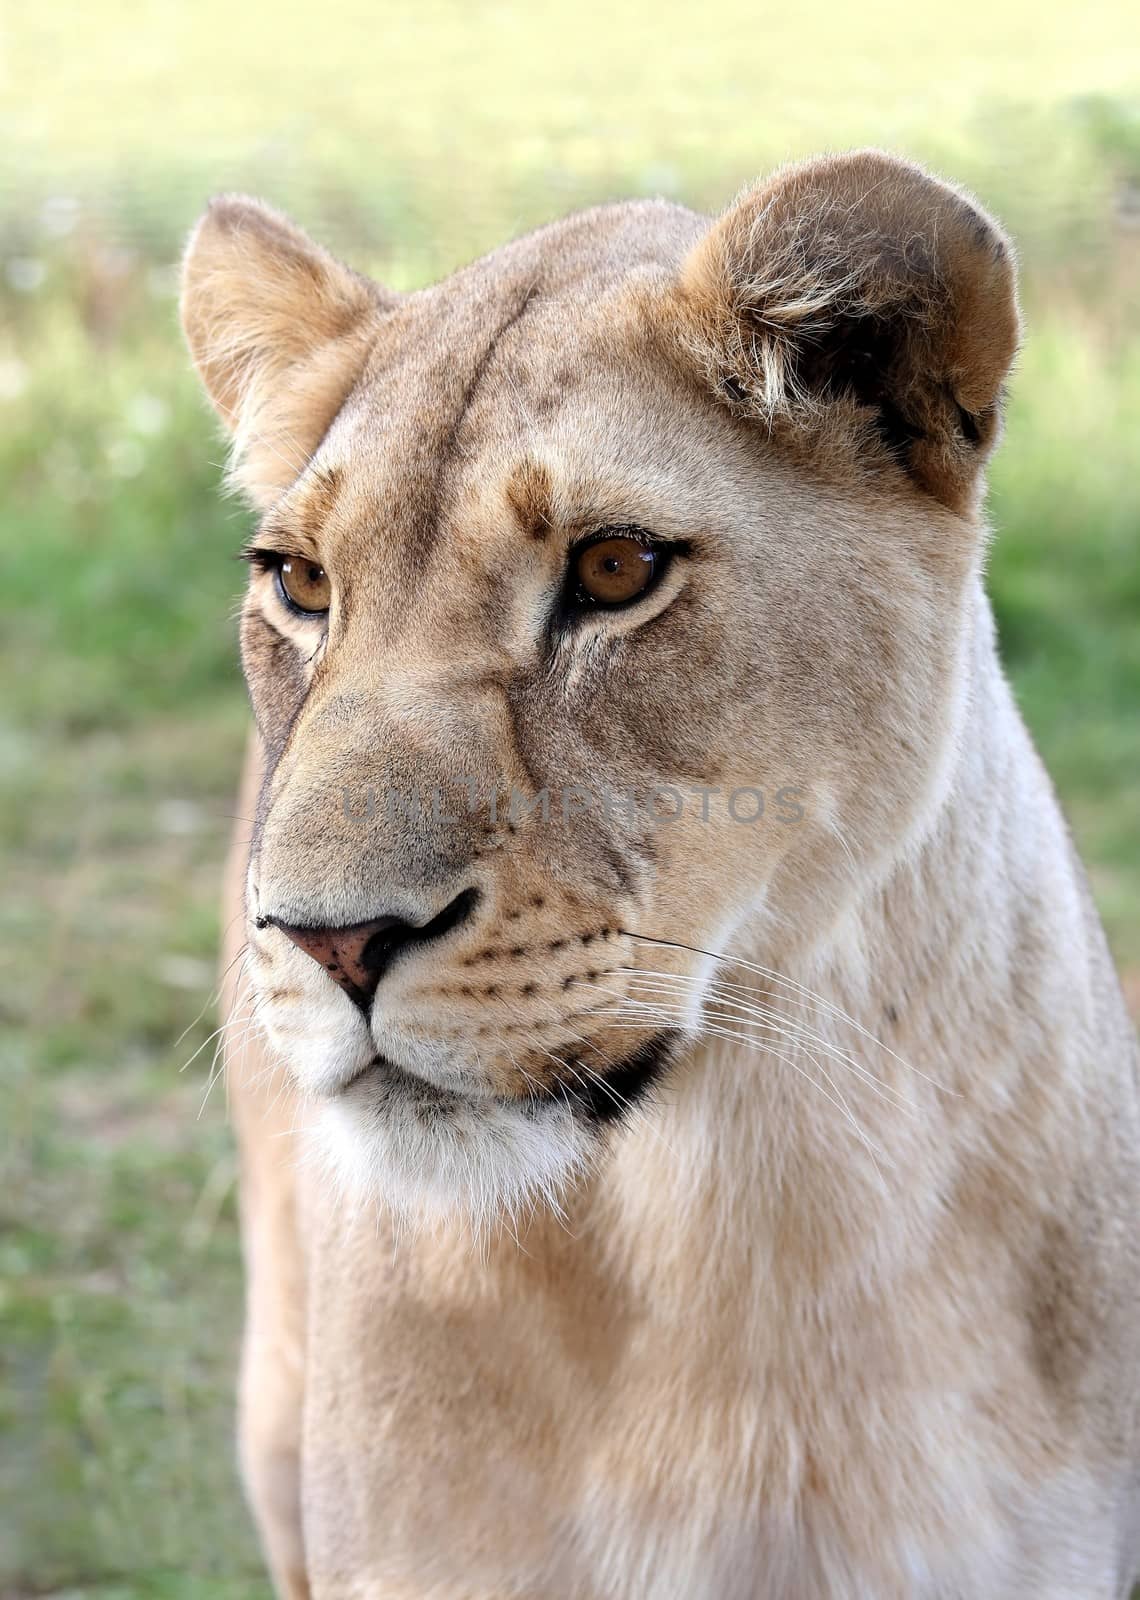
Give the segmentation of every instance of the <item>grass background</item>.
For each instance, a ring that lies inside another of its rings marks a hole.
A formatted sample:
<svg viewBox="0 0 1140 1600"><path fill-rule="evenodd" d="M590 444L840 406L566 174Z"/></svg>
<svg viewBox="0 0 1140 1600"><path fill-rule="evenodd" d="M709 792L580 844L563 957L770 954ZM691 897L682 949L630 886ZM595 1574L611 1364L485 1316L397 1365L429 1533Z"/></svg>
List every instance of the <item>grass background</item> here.
<svg viewBox="0 0 1140 1600"><path fill-rule="evenodd" d="M0 1279L0 1596L266 1596L232 1462L230 1394L240 1308L233 1160L220 1091L206 1101L218 882L245 722L232 620L245 513L217 494L221 453L176 333L175 264L181 239L210 191L248 187L287 207L330 244L402 288L426 281L507 237L583 202L657 192L713 208L776 160L870 140L925 159L973 187L1014 232L1022 255L1027 332L989 502L997 533L990 574L1009 669L1086 856L1126 983L1140 1004L1140 49L1134 6L1109 0L1069 10L1012 0L960 0L951 10L902 6L640 3L321 5L302 18L262 1L62 0L0 17L0 743Z"/></svg>

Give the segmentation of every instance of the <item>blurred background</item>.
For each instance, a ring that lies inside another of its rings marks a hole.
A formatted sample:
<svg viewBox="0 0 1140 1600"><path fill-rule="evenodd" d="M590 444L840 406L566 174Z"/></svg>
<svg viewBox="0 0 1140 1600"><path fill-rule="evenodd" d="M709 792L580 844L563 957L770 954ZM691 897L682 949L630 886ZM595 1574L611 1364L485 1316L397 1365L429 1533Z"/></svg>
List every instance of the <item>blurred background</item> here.
<svg viewBox="0 0 1140 1600"><path fill-rule="evenodd" d="M1140 29L1133 0L1094 0L1078 8L1005 0L863 7L837 0L519 4L466 0L285 6L262 0L90 0L34 6L9 0L0 16L0 759L0 1142L0 1597L268 1596L232 1465L231 1390L241 1305L233 1167L222 1084L210 1091L218 883L246 720L233 623L246 512L219 494L221 447L181 347L174 299L180 243L211 191L246 188L287 209L331 247L400 289L418 285L568 209L614 197L656 193L717 209L745 182L785 158L871 141L919 158L972 187L1014 234L1022 256L1027 334L991 488L992 584L1009 669L1085 856L1134 1009L1140 1011Z"/></svg>

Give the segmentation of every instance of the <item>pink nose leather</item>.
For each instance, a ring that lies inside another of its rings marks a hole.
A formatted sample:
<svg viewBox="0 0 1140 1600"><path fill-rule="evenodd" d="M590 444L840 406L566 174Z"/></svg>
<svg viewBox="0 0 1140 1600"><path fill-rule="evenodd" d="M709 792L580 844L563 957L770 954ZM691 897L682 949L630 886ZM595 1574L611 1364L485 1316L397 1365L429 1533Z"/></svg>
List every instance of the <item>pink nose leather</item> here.
<svg viewBox="0 0 1140 1600"><path fill-rule="evenodd" d="M340 928L311 928L274 923L290 940L321 965L357 1004L366 1008L373 996L383 972L395 950L417 931L413 925L391 916Z"/></svg>
<svg viewBox="0 0 1140 1600"><path fill-rule="evenodd" d="M274 915L259 916L258 927L275 926L328 973L364 1012L368 1011L379 982L398 953L411 943L420 946L442 938L471 919L480 898L479 890L471 886L459 894L431 919L420 926L392 915L337 928L290 925Z"/></svg>

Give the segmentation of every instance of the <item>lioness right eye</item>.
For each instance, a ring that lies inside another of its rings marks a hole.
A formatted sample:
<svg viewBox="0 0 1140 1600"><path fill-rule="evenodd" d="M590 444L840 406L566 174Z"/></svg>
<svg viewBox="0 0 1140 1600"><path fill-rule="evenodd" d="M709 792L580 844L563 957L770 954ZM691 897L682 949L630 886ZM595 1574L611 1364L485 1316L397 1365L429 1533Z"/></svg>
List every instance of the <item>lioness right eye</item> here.
<svg viewBox="0 0 1140 1600"><path fill-rule="evenodd" d="M258 570L272 575L278 598L288 611L306 617L321 617L328 611L331 603L331 582L322 565L309 558L284 554L275 549L249 545L242 551L242 558Z"/></svg>
<svg viewBox="0 0 1140 1600"><path fill-rule="evenodd" d="M296 611L309 615L327 612L331 601L331 583L323 567L304 558L286 557L277 565L277 583L286 604Z"/></svg>
<svg viewBox="0 0 1140 1600"><path fill-rule="evenodd" d="M605 605L624 604L644 593L653 581L656 556L653 549L629 538L615 537L597 541L582 551L577 560L577 579L589 599Z"/></svg>

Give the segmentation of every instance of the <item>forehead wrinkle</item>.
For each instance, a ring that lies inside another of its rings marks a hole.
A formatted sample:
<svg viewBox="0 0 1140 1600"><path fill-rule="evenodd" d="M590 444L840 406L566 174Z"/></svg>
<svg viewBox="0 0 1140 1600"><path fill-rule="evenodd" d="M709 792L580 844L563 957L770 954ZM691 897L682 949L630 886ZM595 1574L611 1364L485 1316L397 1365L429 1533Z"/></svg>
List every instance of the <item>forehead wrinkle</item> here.
<svg viewBox="0 0 1140 1600"><path fill-rule="evenodd" d="M532 284L523 291L521 298L493 332L488 343L478 358L462 393L459 404L444 440L442 455L445 461L455 447L466 416L493 361L497 348L507 333L518 324L537 295L537 285Z"/></svg>
<svg viewBox="0 0 1140 1600"><path fill-rule="evenodd" d="M501 341L522 319L537 295L538 287L534 281L524 288L507 314L494 329L486 345L474 363L442 438L429 495L424 534L433 541L438 535L443 506L445 485L456 457L469 454L461 447L461 435L465 420L487 375Z"/></svg>
<svg viewBox="0 0 1140 1600"><path fill-rule="evenodd" d="M443 559L453 558L467 494L478 479L477 500L494 484L515 479L516 514L538 541L559 527L561 494L554 465L544 462L546 426L531 412L526 349L519 369L513 363L521 348L511 337L511 365L503 358L503 344L529 313L553 303L541 291L537 269L495 288L499 292L447 304L440 296L441 285L426 293L417 313L432 322L414 339L413 318L408 318L406 349L373 371L329 434L340 467L325 469L339 493L337 548L329 551L343 570L361 579L380 557L389 594L393 585L408 597L423 596ZM315 531L338 503L326 484L316 482L313 501L303 501L299 520ZM492 308L499 312L494 327L484 332L475 353L471 335ZM386 528L382 551L363 535L369 522ZM500 486L492 520L500 522L506 508ZM504 440L501 423L513 418L513 447ZM489 410L501 396L508 417ZM466 425L475 408L480 410L479 426ZM467 373L456 355L468 354ZM516 462L503 461L504 445Z"/></svg>
<svg viewBox="0 0 1140 1600"><path fill-rule="evenodd" d="M483 385L501 340L523 317L537 294L534 271L524 280L492 285L492 292L450 294L446 283L408 297L399 344L375 356L371 371L335 425L334 445L345 462L344 479L351 506L341 496L338 558L354 567L361 578L380 556L387 586L410 598L423 594L428 569L437 566L443 534L450 519L455 468L466 469L478 450L463 437L464 420ZM362 533L366 525L385 530L376 547Z"/></svg>

